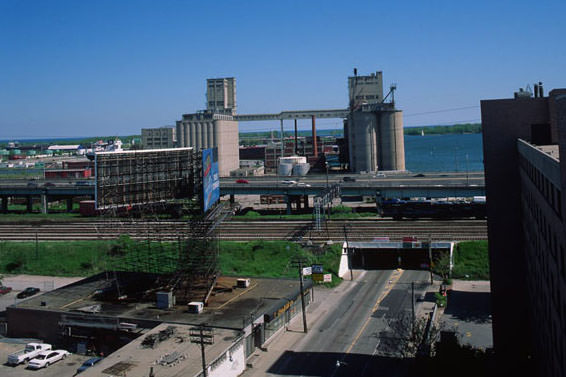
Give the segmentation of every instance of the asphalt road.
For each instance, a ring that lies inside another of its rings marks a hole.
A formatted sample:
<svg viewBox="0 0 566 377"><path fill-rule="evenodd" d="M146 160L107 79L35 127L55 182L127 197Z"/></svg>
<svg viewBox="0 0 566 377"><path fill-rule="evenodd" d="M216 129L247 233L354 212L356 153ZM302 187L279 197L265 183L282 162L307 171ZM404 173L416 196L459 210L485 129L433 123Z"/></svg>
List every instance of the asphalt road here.
<svg viewBox="0 0 566 377"><path fill-rule="evenodd" d="M402 376L406 370L402 360L392 357L391 342L395 340L397 335L392 333L388 325L394 319L411 312L411 282L425 283L428 276L425 271L367 271L350 291L335 304L337 305L315 324L308 334L282 354L267 371L268 375L317 376L373 376L377 375ZM414 296L419 297L424 291L425 284L418 284Z"/></svg>

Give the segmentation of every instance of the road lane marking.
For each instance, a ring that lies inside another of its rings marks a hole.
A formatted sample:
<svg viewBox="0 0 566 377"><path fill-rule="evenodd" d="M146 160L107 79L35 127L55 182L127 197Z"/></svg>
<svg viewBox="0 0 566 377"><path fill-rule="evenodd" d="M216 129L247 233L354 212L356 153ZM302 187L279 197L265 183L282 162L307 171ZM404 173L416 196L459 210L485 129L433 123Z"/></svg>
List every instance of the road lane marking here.
<svg viewBox="0 0 566 377"><path fill-rule="evenodd" d="M361 336L368 324L374 313L376 312L379 305L383 300L390 292L393 288L393 287L397 282L400 278L404 271L405 270L398 269L392 273L392 277L388 282L388 286L386 286L382 293L378 298L370 314L352 342L348 348L345 353L349 354Z"/></svg>

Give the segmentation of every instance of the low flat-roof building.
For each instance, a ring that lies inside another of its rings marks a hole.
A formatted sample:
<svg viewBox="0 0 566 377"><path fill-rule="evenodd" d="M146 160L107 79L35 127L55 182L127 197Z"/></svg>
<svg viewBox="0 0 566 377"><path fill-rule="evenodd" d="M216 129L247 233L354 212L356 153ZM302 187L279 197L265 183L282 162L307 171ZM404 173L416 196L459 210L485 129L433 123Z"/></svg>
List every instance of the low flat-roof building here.
<svg viewBox="0 0 566 377"><path fill-rule="evenodd" d="M251 278L248 287L238 287L236 277L220 277L206 307L199 313L190 313L186 305L173 305L166 309L158 309L155 289L151 290L159 276L142 273L109 272L95 275L65 287L29 299L7 308L8 336L35 338L58 345L65 346L69 351L83 352L88 349L109 354L161 323L196 325L204 323L211 327L236 330L244 333L245 353L246 357L280 331L290 319L300 312L300 293L298 279ZM310 304L312 281L305 280L305 303Z"/></svg>
<svg viewBox="0 0 566 377"><path fill-rule="evenodd" d="M203 370L200 344L193 343L195 332L200 333L197 327L189 325L163 323L124 346L81 374L85 377L117 376L121 375L134 376L151 376L168 377L175 377L179 376L190 377L200 376ZM206 341L210 343L205 345L205 361L208 377L235 377L241 374L246 367L244 349L244 338L242 332L224 329L215 329L210 333L205 331Z"/></svg>

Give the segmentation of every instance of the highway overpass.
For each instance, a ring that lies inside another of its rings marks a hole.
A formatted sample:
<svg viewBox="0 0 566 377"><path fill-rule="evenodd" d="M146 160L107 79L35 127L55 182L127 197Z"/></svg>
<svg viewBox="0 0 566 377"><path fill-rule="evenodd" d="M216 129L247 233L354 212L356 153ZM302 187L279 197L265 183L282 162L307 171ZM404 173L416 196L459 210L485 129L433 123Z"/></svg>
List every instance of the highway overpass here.
<svg viewBox="0 0 566 377"><path fill-rule="evenodd" d="M220 184L220 195L230 195L232 199L240 195L273 195L298 196L315 196L319 194L329 185L340 183L342 196L372 196L378 198L394 198L417 197L437 198L448 197L469 197L485 195L485 189L483 172L428 173L414 174L403 172L376 176L371 174L323 175L310 175L303 177L287 177L271 176L222 178ZM7 198L12 197L28 198L28 210L31 210L31 202L34 197L41 198L43 211L47 212L47 201L67 200L69 204L74 197L89 197L94 198L94 185L79 184L75 181L58 181L0 180L0 188L1 210L5 212L7 208ZM243 179L249 183L235 183L240 179Z"/></svg>

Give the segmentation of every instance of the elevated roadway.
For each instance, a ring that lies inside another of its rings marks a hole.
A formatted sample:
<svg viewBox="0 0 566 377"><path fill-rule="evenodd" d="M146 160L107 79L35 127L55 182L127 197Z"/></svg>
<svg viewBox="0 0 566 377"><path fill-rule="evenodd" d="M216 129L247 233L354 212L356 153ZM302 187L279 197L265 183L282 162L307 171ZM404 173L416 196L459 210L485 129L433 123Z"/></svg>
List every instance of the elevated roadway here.
<svg viewBox="0 0 566 377"><path fill-rule="evenodd" d="M468 197L485 195L485 186L483 172L429 173L397 173L383 175L359 174L337 175L310 175L303 177L289 177L271 176L249 177L244 178L249 183L235 183L240 178L234 177L221 179L220 186L220 194L233 196L240 195L280 195L291 196L318 195L329 185L340 183L342 196L372 196L384 198L425 197L435 198L444 197ZM45 213L47 210L47 201L71 199L80 196L88 196L94 198L94 186L92 180L87 183L78 181L0 180L0 194L2 210L7 210L7 197L23 197L28 198L28 203L34 197L41 197Z"/></svg>
<svg viewBox="0 0 566 377"><path fill-rule="evenodd" d="M221 195L251 195L255 194L288 195L317 195L329 185L337 183L341 184L341 192L343 196L379 196L383 198L422 197L438 198L443 197L468 197L485 195L485 184L483 172L474 172L464 173L458 172L456 173L423 173L416 174L402 173L380 176L365 174L333 175L311 175L303 177L279 177L275 176L249 177L243 178L249 183L236 183L237 178L222 178L220 187ZM344 181L345 176L354 180ZM296 183L288 183L292 180Z"/></svg>

